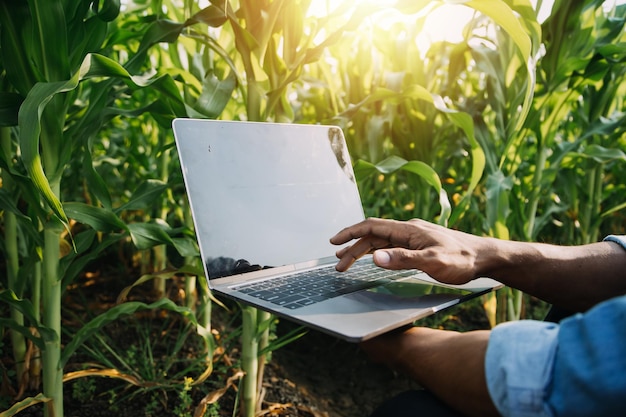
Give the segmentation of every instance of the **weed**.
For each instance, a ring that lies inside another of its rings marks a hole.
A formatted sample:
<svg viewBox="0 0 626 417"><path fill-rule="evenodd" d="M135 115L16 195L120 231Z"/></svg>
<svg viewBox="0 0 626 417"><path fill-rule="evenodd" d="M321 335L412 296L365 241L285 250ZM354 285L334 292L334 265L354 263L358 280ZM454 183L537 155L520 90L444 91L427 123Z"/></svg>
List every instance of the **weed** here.
<svg viewBox="0 0 626 417"><path fill-rule="evenodd" d="M184 383L178 395L179 403L174 410L174 414L179 417L191 417L192 415L190 412L193 402L190 394L192 387L193 379L188 377L184 377Z"/></svg>
<svg viewBox="0 0 626 417"><path fill-rule="evenodd" d="M72 386L72 398L82 403L88 402L92 400L96 391L96 384L93 378L80 378L75 381Z"/></svg>
<svg viewBox="0 0 626 417"><path fill-rule="evenodd" d="M220 415L220 408L218 403L213 403L208 406L203 417L219 417Z"/></svg>

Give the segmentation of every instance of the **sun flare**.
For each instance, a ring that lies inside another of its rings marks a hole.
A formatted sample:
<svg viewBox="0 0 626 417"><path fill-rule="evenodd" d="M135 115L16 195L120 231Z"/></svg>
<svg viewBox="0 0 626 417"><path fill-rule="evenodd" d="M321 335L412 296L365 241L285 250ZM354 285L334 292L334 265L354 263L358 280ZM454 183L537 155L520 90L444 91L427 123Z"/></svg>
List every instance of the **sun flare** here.
<svg viewBox="0 0 626 417"><path fill-rule="evenodd" d="M425 51L432 42L444 41L457 42L461 40L463 28L470 20L474 11L470 8L461 4L442 4L437 7L428 7L421 13L426 16L423 27L420 32L416 40L421 50ZM312 0L308 13L311 16L322 17L331 14L338 5L327 0ZM377 16L377 20L376 24L384 27L392 24L400 20L411 22L416 18L398 13L383 13L381 16ZM375 4L384 6L388 5L391 12L392 6L397 2L394 0L378 0Z"/></svg>

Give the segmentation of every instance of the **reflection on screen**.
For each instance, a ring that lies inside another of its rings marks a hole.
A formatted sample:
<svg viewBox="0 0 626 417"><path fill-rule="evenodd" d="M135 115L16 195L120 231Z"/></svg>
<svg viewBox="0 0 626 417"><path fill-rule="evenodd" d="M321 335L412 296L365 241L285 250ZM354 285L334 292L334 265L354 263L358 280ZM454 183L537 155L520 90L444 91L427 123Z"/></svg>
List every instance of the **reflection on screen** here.
<svg viewBox="0 0 626 417"><path fill-rule="evenodd" d="M337 248L329 243L329 238L343 228L363 219L363 213L348 152L341 131L337 127L262 123L211 123L185 123L184 119L179 121L177 139L188 195L192 208L198 241L211 278L220 277L253 270L313 260L334 255Z"/></svg>

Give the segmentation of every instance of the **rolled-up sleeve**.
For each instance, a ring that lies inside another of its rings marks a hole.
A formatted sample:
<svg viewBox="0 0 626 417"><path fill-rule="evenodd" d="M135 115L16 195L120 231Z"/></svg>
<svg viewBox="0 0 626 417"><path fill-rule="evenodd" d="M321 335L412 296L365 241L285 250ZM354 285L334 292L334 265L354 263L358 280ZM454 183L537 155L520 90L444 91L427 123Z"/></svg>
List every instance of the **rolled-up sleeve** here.
<svg viewBox="0 0 626 417"><path fill-rule="evenodd" d="M557 348L559 328L558 324L533 321L519 321L501 324L493 329L490 337L486 357L485 368L488 387L491 397L498 410L503 416L512 417L534 417L553 416L546 403L547 391L551 381L554 360Z"/></svg>
<svg viewBox="0 0 626 417"><path fill-rule="evenodd" d="M489 393L499 412L505 417L582 416L601 416L605 417L626 415L626 311L626 295L601 303L585 314L578 314L557 324L533 321L524 321L507 323L495 327L490 337L486 356L485 369Z"/></svg>

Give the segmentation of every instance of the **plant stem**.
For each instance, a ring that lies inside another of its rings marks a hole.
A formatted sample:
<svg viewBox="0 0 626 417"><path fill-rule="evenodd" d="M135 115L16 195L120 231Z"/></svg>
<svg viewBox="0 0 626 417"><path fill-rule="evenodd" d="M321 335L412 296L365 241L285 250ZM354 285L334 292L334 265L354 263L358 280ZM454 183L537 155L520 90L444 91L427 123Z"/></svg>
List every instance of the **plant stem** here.
<svg viewBox="0 0 626 417"><path fill-rule="evenodd" d="M65 230L60 220L50 214L47 219L42 219L44 239L43 256L43 271L41 287L42 295L42 324L56 333L54 340L46 341L45 348L42 353L43 371L43 392L45 396L52 399L46 406L44 410L44 417L63 417L63 370L60 363L61 353L61 339L62 329L61 316L62 278L59 273L61 233ZM62 156L58 151L63 139L62 131L58 122L58 117L55 111L61 108L60 104L61 98L56 96L50 103L42 119L41 142L41 152L45 171L52 191L59 199L61 195L61 186Z"/></svg>
<svg viewBox="0 0 626 417"><path fill-rule="evenodd" d="M596 182L596 177L598 174L597 169L593 168L588 170L587 171L587 203L581 208L583 212L581 214L580 218L582 239L582 243L586 244L590 242L590 226L592 214L593 204L593 198L595 194L594 189Z"/></svg>
<svg viewBox="0 0 626 417"><path fill-rule="evenodd" d="M41 302L42 267L40 260L39 260L34 266L34 270L30 279L30 297L32 304L34 307L34 315L37 322L41 322L41 312L40 308ZM38 389L41 384L41 369L42 365L41 360L41 353L37 346L33 346L34 351L31 358L29 374L30 374L29 380L31 389Z"/></svg>
<svg viewBox="0 0 626 417"><path fill-rule="evenodd" d="M61 335L61 280L58 273L60 250L60 233L61 229L58 223L51 221L44 227L44 269L42 290L44 303L43 308L43 324L57 333L54 340L46 342L43 354L43 391L45 396L53 400L46 405L44 417L63 417L63 371L60 365L61 349L60 339Z"/></svg>
<svg viewBox="0 0 626 417"><path fill-rule="evenodd" d="M243 380L242 405L243 417L254 417L256 404L257 390L258 366L258 349L257 326L257 315L258 311L256 308L248 306L242 306L242 319L243 323L242 334L242 369L245 373Z"/></svg>
<svg viewBox="0 0 626 417"><path fill-rule="evenodd" d="M7 267L7 276L8 288L16 292L18 297L22 297L21 291L17 291L19 263L18 242L17 221L15 213L5 210L3 214L4 226L4 235L5 251ZM11 331L11 341L18 383L20 386L24 378L26 347L26 343L23 335L15 331ZM12 154L11 147L10 127L2 127L0 130L0 145L5 156L8 160ZM2 170L1 174L2 182L2 187L11 194L15 194L15 186L13 179L8 171ZM11 306L10 313L12 321L19 326L24 326L24 319L22 313Z"/></svg>
<svg viewBox="0 0 626 417"><path fill-rule="evenodd" d="M525 237L527 241L532 241L534 236L534 231L536 215L540 198L541 184L544 170L548 155L547 150L545 146L540 146L537 152L536 164L535 165L535 170L532 181L532 189L528 204L527 203L528 210L526 214L527 222L525 233Z"/></svg>
<svg viewBox="0 0 626 417"><path fill-rule="evenodd" d="M259 335L258 346L257 348L259 352L266 348L269 344L269 322L272 318L272 315L268 312L259 310L257 313L257 328L264 328L264 331ZM264 370L267 359L267 353L258 356L257 387L256 411L261 409L261 405L262 397L261 393L264 374Z"/></svg>
<svg viewBox="0 0 626 417"><path fill-rule="evenodd" d="M186 305L194 311L200 312L199 322L209 331L211 327L211 302L208 291L210 291L207 287L207 293L199 297L198 292L197 277L193 276L187 275L185 279L185 283ZM182 214L181 214L184 224L191 230L194 226L190 208L188 203L183 205ZM199 258L190 256L186 258L185 263L189 265L193 265L199 263ZM196 304L200 299L200 305L196 308Z"/></svg>
<svg viewBox="0 0 626 417"><path fill-rule="evenodd" d="M154 258L154 267L157 272L165 269L167 265L167 245L160 245L153 248ZM159 174L160 178L163 182L167 183L169 176L170 154L169 152L162 152L160 158L157 162L159 167ZM163 278L156 278L154 281L154 287L160 299L166 295L166 280ZM159 219L166 220L169 209L167 199L160 201L161 206L158 215ZM153 130L156 141L160 146L161 144L162 134L159 134L160 130L155 126Z"/></svg>

